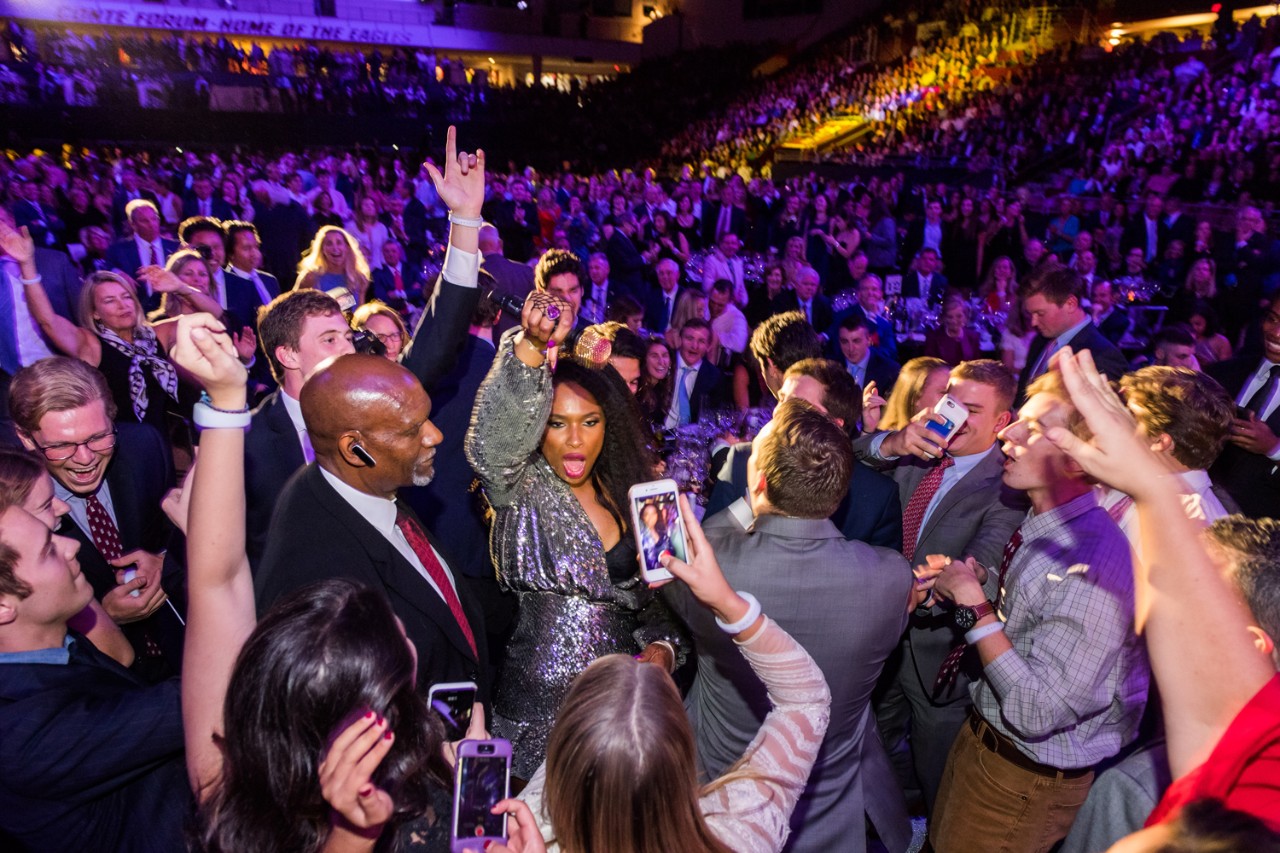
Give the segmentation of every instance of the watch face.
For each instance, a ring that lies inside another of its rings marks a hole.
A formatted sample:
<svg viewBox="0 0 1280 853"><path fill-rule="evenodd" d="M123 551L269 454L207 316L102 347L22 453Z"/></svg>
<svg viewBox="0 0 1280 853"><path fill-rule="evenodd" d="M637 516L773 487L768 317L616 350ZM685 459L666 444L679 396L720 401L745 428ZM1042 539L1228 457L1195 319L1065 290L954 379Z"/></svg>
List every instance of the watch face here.
<svg viewBox="0 0 1280 853"><path fill-rule="evenodd" d="M953 619L957 627L966 632L973 628L977 621L977 617L973 608L967 607L957 607L954 612Z"/></svg>

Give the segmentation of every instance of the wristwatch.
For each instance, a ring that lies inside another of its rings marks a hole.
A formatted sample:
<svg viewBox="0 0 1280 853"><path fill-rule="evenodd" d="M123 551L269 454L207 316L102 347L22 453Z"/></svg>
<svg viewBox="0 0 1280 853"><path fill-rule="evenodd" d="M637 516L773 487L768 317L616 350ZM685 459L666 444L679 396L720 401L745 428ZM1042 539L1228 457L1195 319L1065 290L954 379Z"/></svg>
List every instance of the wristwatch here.
<svg viewBox="0 0 1280 853"><path fill-rule="evenodd" d="M957 606L953 612L953 622L960 630L966 632L972 629L980 619L995 613L995 606L989 601L985 601L975 606Z"/></svg>

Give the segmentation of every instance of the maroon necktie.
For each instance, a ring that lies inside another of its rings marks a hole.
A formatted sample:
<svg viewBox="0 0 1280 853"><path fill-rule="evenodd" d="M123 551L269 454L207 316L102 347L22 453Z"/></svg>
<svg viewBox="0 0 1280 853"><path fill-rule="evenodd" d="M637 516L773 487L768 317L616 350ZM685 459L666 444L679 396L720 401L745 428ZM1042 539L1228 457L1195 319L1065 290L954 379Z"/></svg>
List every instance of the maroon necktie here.
<svg viewBox="0 0 1280 853"><path fill-rule="evenodd" d="M123 549L118 529L104 506L96 495L90 495L85 500L90 535L96 548L107 562L114 561L123 555Z"/></svg>
<svg viewBox="0 0 1280 853"><path fill-rule="evenodd" d="M968 647L968 643L961 643L952 650L943 661L934 684L933 692L934 698L955 680L963 656ZM1019 526L1004 548L999 574L999 583L995 607L998 614L1002 599L1007 574L1012 561L1023 541L1022 532Z"/></svg>
<svg viewBox="0 0 1280 853"><path fill-rule="evenodd" d="M940 487L946 470L954 465L954 458L945 454L940 461L922 479L913 493L903 513L903 537L904 546L903 553L909 562L913 560L919 536L927 508Z"/></svg>
<svg viewBox="0 0 1280 853"><path fill-rule="evenodd" d="M158 267L161 263L159 255L153 242L150 246L150 264Z"/></svg>
<svg viewBox="0 0 1280 853"><path fill-rule="evenodd" d="M1119 525L1126 512L1134 503L1134 499L1130 496L1124 495L1121 499L1111 506L1107 511L1109 515L1116 524Z"/></svg>
<svg viewBox="0 0 1280 853"><path fill-rule="evenodd" d="M398 510L396 524L438 589L465 638L474 656L478 659L478 651L472 631L458 596L445 571L436 556L425 534L413 518Z"/></svg>
<svg viewBox="0 0 1280 853"><path fill-rule="evenodd" d="M90 535L96 548L105 560L109 563L124 555L118 527L96 495L90 495L85 500ZM141 627L141 636L144 646L143 657L153 658L162 656L162 652L151 630ZM132 595L138 595L136 590Z"/></svg>

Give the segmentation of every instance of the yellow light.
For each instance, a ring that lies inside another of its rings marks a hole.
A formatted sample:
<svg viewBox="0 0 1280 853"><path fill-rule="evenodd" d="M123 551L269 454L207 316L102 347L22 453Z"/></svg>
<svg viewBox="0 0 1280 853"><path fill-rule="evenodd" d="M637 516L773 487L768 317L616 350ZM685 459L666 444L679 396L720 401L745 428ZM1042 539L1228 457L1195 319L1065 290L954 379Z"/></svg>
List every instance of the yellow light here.
<svg viewBox="0 0 1280 853"><path fill-rule="evenodd" d="M1108 43L1112 46L1118 46L1120 42L1120 39L1116 37L1113 37L1108 40Z"/></svg>

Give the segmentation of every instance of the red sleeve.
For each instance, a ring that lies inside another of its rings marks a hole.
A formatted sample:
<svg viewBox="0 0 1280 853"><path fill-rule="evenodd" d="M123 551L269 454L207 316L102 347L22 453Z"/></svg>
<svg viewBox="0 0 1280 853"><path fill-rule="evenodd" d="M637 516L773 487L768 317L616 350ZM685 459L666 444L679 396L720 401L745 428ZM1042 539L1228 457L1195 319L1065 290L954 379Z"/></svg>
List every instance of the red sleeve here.
<svg viewBox="0 0 1280 853"><path fill-rule="evenodd" d="M1248 813L1266 822L1273 830L1280 831L1280 674L1258 692L1234 719L1206 761L1173 783L1148 819L1147 826L1170 821L1176 818L1182 807L1196 800L1210 798L1222 800L1228 808Z"/></svg>

